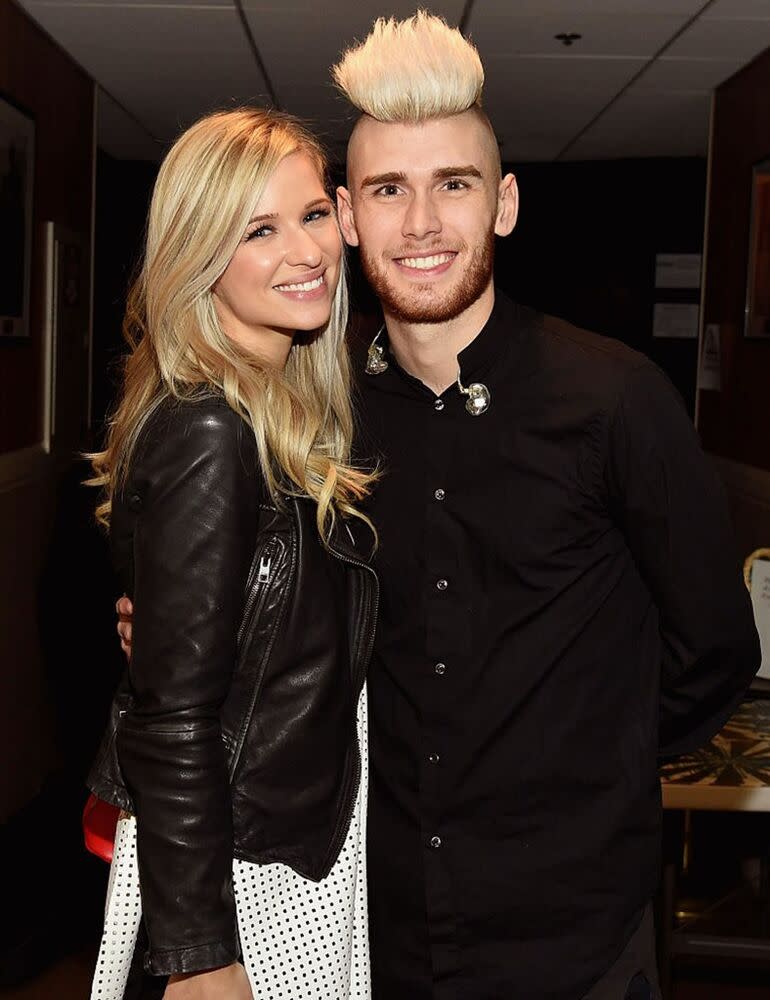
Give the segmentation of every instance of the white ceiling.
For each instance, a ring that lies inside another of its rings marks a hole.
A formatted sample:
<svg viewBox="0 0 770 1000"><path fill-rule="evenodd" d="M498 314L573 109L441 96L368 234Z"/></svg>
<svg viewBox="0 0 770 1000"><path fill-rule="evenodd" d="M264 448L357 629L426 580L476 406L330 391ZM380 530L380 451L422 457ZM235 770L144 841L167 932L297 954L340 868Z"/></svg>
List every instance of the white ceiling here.
<svg viewBox="0 0 770 1000"><path fill-rule="evenodd" d="M510 161L706 155L710 92L770 45L770 0L439 0L424 4L456 25L465 15L467 32L478 46L486 69L485 104L500 138L504 158ZM99 142L118 158L158 158L179 129L210 108L247 102L269 103L271 89L281 107L311 120L336 155L342 157L350 119L348 109L330 84L328 70L346 43L364 36L376 15L408 16L417 0L324 0L239 0L188 0L20 0L29 13L100 85ZM584 37L568 48L554 39L559 32L578 32Z"/></svg>

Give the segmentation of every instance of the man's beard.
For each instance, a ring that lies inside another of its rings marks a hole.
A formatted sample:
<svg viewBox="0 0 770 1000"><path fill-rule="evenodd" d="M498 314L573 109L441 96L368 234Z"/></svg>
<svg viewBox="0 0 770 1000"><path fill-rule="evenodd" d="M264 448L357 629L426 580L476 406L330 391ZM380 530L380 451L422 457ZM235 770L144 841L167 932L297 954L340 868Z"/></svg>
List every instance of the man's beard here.
<svg viewBox="0 0 770 1000"><path fill-rule="evenodd" d="M379 259L369 255L361 248L360 256L361 266L365 276L380 300L386 313L400 322L418 324L444 323L456 318L477 301L489 284L493 271L495 243L494 227L491 225L482 242L475 247L462 278L448 295L436 295L437 290L432 282L414 286L411 290L393 288Z"/></svg>

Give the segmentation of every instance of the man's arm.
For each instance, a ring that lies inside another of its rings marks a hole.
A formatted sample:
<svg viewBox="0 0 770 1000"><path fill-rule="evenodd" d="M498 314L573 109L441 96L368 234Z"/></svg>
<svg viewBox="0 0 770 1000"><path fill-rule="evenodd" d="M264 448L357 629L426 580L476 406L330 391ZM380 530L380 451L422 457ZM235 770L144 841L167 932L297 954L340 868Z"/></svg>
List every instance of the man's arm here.
<svg viewBox="0 0 770 1000"><path fill-rule="evenodd" d="M652 363L645 362L629 373L610 421L608 479L611 502L629 548L659 610L662 645L660 713L660 754L673 755L688 752L706 742L723 726L743 696L761 661L750 600L741 577L723 490L712 465L702 451L697 434L673 386Z"/></svg>

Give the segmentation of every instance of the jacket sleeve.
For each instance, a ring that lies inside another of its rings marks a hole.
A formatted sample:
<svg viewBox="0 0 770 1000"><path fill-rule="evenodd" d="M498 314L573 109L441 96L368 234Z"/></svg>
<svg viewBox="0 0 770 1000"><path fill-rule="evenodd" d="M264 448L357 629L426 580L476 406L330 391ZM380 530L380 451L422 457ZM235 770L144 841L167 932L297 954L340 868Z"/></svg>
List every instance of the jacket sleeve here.
<svg viewBox="0 0 770 1000"><path fill-rule="evenodd" d="M247 475L243 455L248 428L230 408L212 401L205 404L179 404L156 421L130 479L128 503L137 510L133 547L134 571L134 618L132 655L129 672L134 701L116 730L120 766L136 808L140 886L149 944L144 967L154 975L191 972L228 964L239 956L232 885L232 817L227 767L218 716L234 669L247 573L255 543L259 502L255 468Z"/></svg>
<svg viewBox="0 0 770 1000"><path fill-rule="evenodd" d="M652 363L643 363L630 372L616 405L609 432L609 492L627 544L657 608L662 646L659 751L664 756L686 753L705 743L722 727L741 700L761 661L749 596L741 577L724 494L713 467L701 449L697 434L673 386Z"/></svg>

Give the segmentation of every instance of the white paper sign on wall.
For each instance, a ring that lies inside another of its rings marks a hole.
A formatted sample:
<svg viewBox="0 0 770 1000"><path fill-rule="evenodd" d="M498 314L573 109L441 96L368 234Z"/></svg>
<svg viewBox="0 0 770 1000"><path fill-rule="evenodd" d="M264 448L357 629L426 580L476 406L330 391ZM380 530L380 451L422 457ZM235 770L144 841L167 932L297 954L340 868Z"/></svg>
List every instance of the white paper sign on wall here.
<svg viewBox="0 0 770 1000"><path fill-rule="evenodd" d="M755 559L751 568L751 596L756 624L760 639L762 652L762 664L759 671L758 676L770 679L770 561L761 559Z"/></svg>

